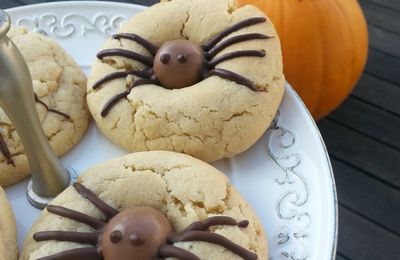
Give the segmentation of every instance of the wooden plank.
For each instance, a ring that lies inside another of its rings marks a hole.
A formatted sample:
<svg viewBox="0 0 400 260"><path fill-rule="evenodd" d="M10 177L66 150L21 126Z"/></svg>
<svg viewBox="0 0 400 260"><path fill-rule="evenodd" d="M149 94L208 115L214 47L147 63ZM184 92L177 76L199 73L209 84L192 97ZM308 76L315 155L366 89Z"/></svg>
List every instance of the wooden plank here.
<svg viewBox="0 0 400 260"><path fill-rule="evenodd" d="M399 11L400 13L400 2L397 0L361 0L361 2L367 2L375 4L379 6L381 6L389 9Z"/></svg>
<svg viewBox="0 0 400 260"><path fill-rule="evenodd" d="M368 23L370 24L379 25L379 27L384 28L391 31L396 33L400 33L400 16L398 12L393 10L390 8L380 6L370 2L364 1L359 1L360 4L365 14ZM378 0L376 1L382 1Z"/></svg>
<svg viewBox="0 0 400 260"><path fill-rule="evenodd" d="M151 6L152 5L160 2L160 0L130 0L132 1L127 0L132 3L148 6Z"/></svg>
<svg viewBox="0 0 400 260"><path fill-rule="evenodd" d="M393 56L377 50L370 48L369 52L368 63L367 61L366 71L371 74L387 81L393 84L400 86L400 59Z"/></svg>
<svg viewBox="0 0 400 260"><path fill-rule="evenodd" d="M400 116L396 116L374 107L354 98L350 97L334 112L328 117L338 123L342 124L355 130L367 135L372 138L384 143L396 149L400 152Z"/></svg>
<svg viewBox="0 0 400 260"><path fill-rule="evenodd" d="M343 206L339 206L339 222L342 228L339 230L338 251L340 252L348 258L358 260L356 259L398 260L400 255L400 237L394 235L382 229L368 221L355 214ZM375 206L371 203L371 207Z"/></svg>
<svg viewBox="0 0 400 260"><path fill-rule="evenodd" d="M348 260L350 259L346 257L339 252L337 252L336 256L336 260Z"/></svg>
<svg viewBox="0 0 400 260"><path fill-rule="evenodd" d="M0 9L4 9L20 6L21 4L14 2L16 1L10 0L1 0L0 3Z"/></svg>
<svg viewBox="0 0 400 260"><path fill-rule="evenodd" d="M388 31L383 28L382 28L377 25L371 24L368 26L369 30L369 42L370 46L376 49L381 50L389 54L398 57L396 58L400 58L400 34L395 33ZM400 12L399 15L400 17Z"/></svg>
<svg viewBox="0 0 400 260"><path fill-rule="evenodd" d="M327 146L329 152L333 157L346 162L357 168L370 174L392 186L400 189L400 175L397 169L400 169L400 153L393 149L347 128L324 119L317 123Z"/></svg>
<svg viewBox="0 0 400 260"><path fill-rule="evenodd" d="M400 236L400 191L392 188L366 175L361 172L338 161L332 160L333 167L337 186L338 198L341 204L352 209L362 215L367 217L374 222L392 231Z"/></svg>
<svg viewBox="0 0 400 260"><path fill-rule="evenodd" d="M353 95L358 98L368 102L378 107L395 114L400 115L400 104L399 100L400 94L400 88L395 85L389 83L379 79L371 75L364 73L361 78L352 94Z"/></svg>

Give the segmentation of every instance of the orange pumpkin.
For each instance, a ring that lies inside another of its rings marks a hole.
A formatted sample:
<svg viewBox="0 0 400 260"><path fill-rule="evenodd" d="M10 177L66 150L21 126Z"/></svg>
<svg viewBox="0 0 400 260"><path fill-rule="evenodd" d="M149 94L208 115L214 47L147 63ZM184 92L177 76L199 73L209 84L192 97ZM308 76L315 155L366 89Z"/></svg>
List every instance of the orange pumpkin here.
<svg viewBox="0 0 400 260"><path fill-rule="evenodd" d="M239 6L250 4L257 6L267 14L274 24L281 39L285 74L288 81L300 95L315 119L325 116L339 106L350 93L358 80L365 66L368 52L368 33L365 18L357 0L237 0Z"/></svg>

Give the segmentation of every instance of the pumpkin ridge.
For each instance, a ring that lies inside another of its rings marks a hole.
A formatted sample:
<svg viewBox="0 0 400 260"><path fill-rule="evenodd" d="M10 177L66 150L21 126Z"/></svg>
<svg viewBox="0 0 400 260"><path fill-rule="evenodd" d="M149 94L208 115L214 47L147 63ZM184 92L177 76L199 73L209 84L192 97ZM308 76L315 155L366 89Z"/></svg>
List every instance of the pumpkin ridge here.
<svg viewBox="0 0 400 260"><path fill-rule="evenodd" d="M302 2L305 4L312 13L315 24L315 28L316 28L318 33L316 38L318 38L316 42L319 46L315 48L319 53L317 54L321 57L323 57L320 65L321 71L321 75L325 75L326 69L326 62L325 53L323 50L324 43L325 41L324 37L322 24L320 23L319 18L320 10L317 9L319 8L312 5L314 4L307 1ZM325 84L324 79L322 76L317 78L318 80L318 84L319 88L317 93L312 93L309 95L317 95L316 99L313 105L307 104L309 110L312 115L315 116L315 112L318 108L319 101L320 101L323 91L323 87Z"/></svg>
<svg viewBox="0 0 400 260"><path fill-rule="evenodd" d="M357 73L353 73L350 75L357 75L354 77L350 77L350 80L349 84L354 86L353 87L349 89L347 94L350 94L354 88L356 83L359 79L364 68L366 63L366 58L364 58L364 62L362 62L362 66L359 67L360 71L357 71L358 67L356 63L357 61L357 57L355 54L358 46L356 45L357 40L356 40L353 32L355 31L353 26L348 17L346 14L346 12L343 8L343 6L340 6L341 9L348 22L348 23L351 33L353 44L353 50L352 55L353 53L353 62L352 71ZM359 1L357 1L353 3L361 10L361 8L358 2ZM366 26L366 21L362 14L360 16ZM367 43L367 49L368 47L368 31L366 39L364 39Z"/></svg>
<svg viewBox="0 0 400 260"><path fill-rule="evenodd" d="M314 116L318 119L322 117L331 112L334 106L332 104L341 104L347 96L350 90L348 90L344 93L341 91L336 92L334 96L329 90L332 86L327 87L329 88L322 88L321 94L317 104L316 108L313 112ZM344 88L347 89L352 88L350 82L353 71L353 66L355 58L354 51L354 39L351 37L349 37L350 42L349 46L349 50L347 54L351 55L349 58L351 64L349 64L349 70L346 69L346 73L341 75L345 76L342 79ZM337 14L340 15L340 19L342 19L345 21L343 27L345 26L348 28L342 28L342 31L347 31L346 35L351 34L352 30L351 29L350 22L344 11L341 7L342 6L335 1L337 0L329 0L328 3L332 6L326 9L335 9ZM324 82L322 86L325 86L330 83ZM324 58L325 63L328 59ZM325 45L329 44L328 41ZM329 100L329 102L326 101Z"/></svg>

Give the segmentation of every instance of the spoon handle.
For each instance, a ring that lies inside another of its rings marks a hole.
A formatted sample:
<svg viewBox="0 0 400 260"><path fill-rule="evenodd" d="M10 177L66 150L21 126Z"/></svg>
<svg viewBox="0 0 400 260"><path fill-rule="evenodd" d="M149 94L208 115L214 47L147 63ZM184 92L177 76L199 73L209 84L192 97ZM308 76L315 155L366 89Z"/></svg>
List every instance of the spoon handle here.
<svg viewBox="0 0 400 260"><path fill-rule="evenodd" d="M43 130L37 113L32 84L32 81L29 69L22 55L14 44L6 35L10 27L10 18L6 12L0 10L0 105L14 125L24 147L24 151L28 159L32 178L32 189L38 195L44 197L53 197L57 195L67 187L71 181L69 175L53 151Z"/></svg>

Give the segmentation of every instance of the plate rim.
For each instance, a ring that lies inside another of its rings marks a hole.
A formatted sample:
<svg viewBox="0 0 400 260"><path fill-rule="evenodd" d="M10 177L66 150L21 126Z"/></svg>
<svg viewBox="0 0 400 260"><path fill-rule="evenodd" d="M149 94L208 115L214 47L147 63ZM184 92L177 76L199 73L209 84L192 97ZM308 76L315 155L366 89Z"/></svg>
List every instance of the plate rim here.
<svg viewBox="0 0 400 260"><path fill-rule="evenodd" d="M337 248L338 242L338 226L339 222L338 209L338 203L336 183L332 166L328 151L324 141L315 120L314 119L303 101L293 87L292 87L288 81L286 85L288 90L291 92L296 101L300 104L307 116L310 120L315 131L321 143L323 149L327 164L329 173L329 177L332 183L333 200L334 214L334 227L333 242L331 254L331 259L334 260L336 259Z"/></svg>
<svg viewBox="0 0 400 260"><path fill-rule="evenodd" d="M333 237L329 238L333 241L333 244L329 246L331 247L331 260L335 260L336 254L337 253L339 220L338 211L338 202L336 184L333 170L330 158L324 141L317 125L314 119L304 103L298 94L295 90L290 84L291 83L286 82L285 91L289 91L293 98L298 103L308 119L309 119L311 124L315 131L316 136L322 146L326 163L327 169L329 173L328 177L331 182L331 187L333 202ZM42 3L38 3L26 5L5 9L5 11L10 12L22 12L28 10L32 8L44 7L48 8L73 5L88 6L110 5L118 7L122 7L137 8L141 10L147 9L149 7L141 5L130 3L124 3L108 1L56 1L54 2Z"/></svg>
<svg viewBox="0 0 400 260"><path fill-rule="evenodd" d="M41 3L37 3L25 5L4 9L6 12L13 11L24 11L24 9L28 9L34 7L48 7L57 6L57 7L65 5L75 5L92 6L105 5L110 4L108 5L121 6L119 7L127 6L131 7L134 6L140 9L144 10L148 8L148 6L139 5L139 4L130 3L126 3L109 1L101 1L97 0L91 1L78 1L74 0L76 1L58 1Z"/></svg>

